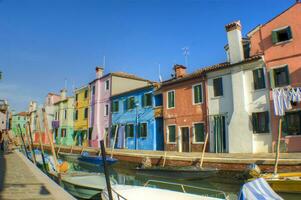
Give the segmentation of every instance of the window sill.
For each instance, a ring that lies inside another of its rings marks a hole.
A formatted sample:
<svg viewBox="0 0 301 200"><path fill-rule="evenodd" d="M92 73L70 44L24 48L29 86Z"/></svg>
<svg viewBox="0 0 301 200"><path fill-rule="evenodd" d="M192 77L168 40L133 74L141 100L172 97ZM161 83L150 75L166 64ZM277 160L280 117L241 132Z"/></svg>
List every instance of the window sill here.
<svg viewBox="0 0 301 200"><path fill-rule="evenodd" d="M204 142L192 142L192 144L204 144Z"/></svg>
<svg viewBox="0 0 301 200"><path fill-rule="evenodd" d="M268 91L268 88L262 88L260 89L253 89L252 92L253 93L265 91Z"/></svg>
<svg viewBox="0 0 301 200"><path fill-rule="evenodd" d="M193 105L201 105L205 102L201 102L199 103L193 103Z"/></svg>
<svg viewBox="0 0 301 200"><path fill-rule="evenodd" d="M292 138L301 137L301 135L288 135L283 137L287 138Z"/></svg>
<svg viewBox="0 0 301 200"><path fill-rule="evenodd" d="M176 107L169 107L171 108L168 107L167 109L174 109Z"/></svg>
<svg viewBox="0 0 301 200"><path fill-rule="evenodd" d="M176 145L178 143L174 142L166 142L166 144L172 144Z"/></svg>
<svg viewBox="0 0 301 200"><path fill-rule="evenodd" d="M269 132L264 132L260 133L252 133L255 135L271 135L271 133Z"/></svg>
<svg viewBox="0 0 301 200"><path fill-rule="evenodd" d="M217 99L221 99L225 97L223 96L214 96L216 97L211 97L211 100Z"/></svg>
<svg viewBox="0 0 301 200"><path fill-rule="evenodd" d="M284 44L289 43L293 41L293 39L289 39L289 40L278 42L274 44L276 46Z"/></svg>

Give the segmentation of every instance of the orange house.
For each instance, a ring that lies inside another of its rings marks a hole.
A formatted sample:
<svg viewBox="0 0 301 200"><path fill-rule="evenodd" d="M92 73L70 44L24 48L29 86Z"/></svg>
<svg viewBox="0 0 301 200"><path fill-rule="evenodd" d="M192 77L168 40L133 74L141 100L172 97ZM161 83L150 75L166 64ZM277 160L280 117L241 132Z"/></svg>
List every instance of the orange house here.
<svg viewBox="0 0 301 200"><path fill-rule="evenodd" d="M248 34L250 41L250 52L251 56L258 54L263 54L266 63L267 71L269 72L270 88L293 87L301 87L301 4L298 0L295 4L283 12L266 23L257 27ZM282 136L281 145L285 148L287 152L301 152L301 107L299 103L293 106L293 109L286 113L284 119L284 127ZM275 116L273 102L271 93L270 97L271 118L273 138L274 150L278 135L278 127L279 117Z"/></svg>
<svg viewBox="0 0 301 200"><path fill-rule="evenodd" d="M174 77L168 80L163 82L159 92L163 94L163 107L164 129L164 150L184 152L198 152L202 151L206 133L207 120L206 115L206 106L205 83L204 78L200 71L186 75L186 67L181 65L174 65Z"/></svg>

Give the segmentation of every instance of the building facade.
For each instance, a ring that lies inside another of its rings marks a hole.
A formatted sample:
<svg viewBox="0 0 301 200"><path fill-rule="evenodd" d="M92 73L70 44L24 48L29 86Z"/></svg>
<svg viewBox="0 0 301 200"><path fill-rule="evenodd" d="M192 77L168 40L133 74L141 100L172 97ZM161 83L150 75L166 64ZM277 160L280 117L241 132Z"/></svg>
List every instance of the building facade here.
<svg viewBox="0 0 301 200"><path fill-rule="evenodd" d="M250 41L250 50L251 56L258 54L263 54L269 76L270 83L269 86L271 89L276 88L280 88L301 87L301 28L301 4L299 0L295 4L283 12L266 23L257 27L248 34ZM284 117L281 145L288 152L301 152L301 108L300 104L293 105L292 108ZM278 129L279 117L275 116L272 95L270 97L271 118L273 138L273 143L274 151L278 135Z"/></svg>
<svg viewBox="0 0 301 200"><path fill-rule="evenodd" d="M0 100L0 131L2 131L8 129L9 119L8 121L9 111L8 113L9 106L7 101L5 100Z"/></svg>
<svg viewBox="0 0 301 200"><path fill-rule="evenodd" d="M164 129L164 138L165 150L171 151L188 152L201 152L203 148L205 136L207 131L206 99L205 88L206 83L204 77L200 71L186 75L186 67L179 65L175 65L174 68L175 73L173 78L163 82L159 91L163 96L163 107Z"/></svg>
<svg viewBox="0 0 301 200"><path fill-rule="evenodd" d="M55 140L56 144L70 145L74 145L74 97L68 97L67 95L67 91L66 89L62 89L60 93L60 100L55 103L54 104L54 119L52 122L52 127Z"/></svg>
<svg viewBox="0 0 301 200"><path fill-rule="evenodd" d="M125 73L121 72L110 73L103 76L103 68L97 66L96 71L96 79L90 83L91 93L91 99L90 103L91 107L90 116L89 129L89 133L90 145L94 147L99 147L99 139L101 133L107 136L110 131L111 127L111 116L110 109L111 103L110 98L114 95L119 93L124 92L137 88L149 85L150 83L149 81L130 74ZM95 112L100 112L100 118L97 122L95 117L97 113ZM100 123L101 130L92 129L99 123ZM105 142L108 143L108 137Z"/></svg>
<svg viewBox="0 0 301 200"><path fill-rule="evenodd" d="M112 125L110 136L110 146L112 147L114 143L116 148L122 148L140 150L163 150L164 145L163 128L163 117L155 115L155 106L161 106L159 100L161 94L154 95L155 85L151 85L145 87L139 88L126 92L114 95L111 97ZM117 127L117 134L115 137L116 129Z"/></svg>
<svg viewBox="0 0 301 200"><path fill-rule="evenodd" d="M15 136L19 136L20 134L20 130L18 126L20 125L21 130L22 134L25 134L26 128L26 124L28 121L28 114L25 112L19 112L21 113L14 114L12 115L11 124L11 129L13 133Z"/></svg>
<svg viewBox="0 0 301 200"><path fill-rule="evenodd" d="M89 123L89 117L90 97L90 90L88 85L82 87L81 88L75 89L74 94L75 92L74 119L74 130L75 138L74 136L75 141L75 145L83 146L87 147L89 145L88 143Z"/></svg>

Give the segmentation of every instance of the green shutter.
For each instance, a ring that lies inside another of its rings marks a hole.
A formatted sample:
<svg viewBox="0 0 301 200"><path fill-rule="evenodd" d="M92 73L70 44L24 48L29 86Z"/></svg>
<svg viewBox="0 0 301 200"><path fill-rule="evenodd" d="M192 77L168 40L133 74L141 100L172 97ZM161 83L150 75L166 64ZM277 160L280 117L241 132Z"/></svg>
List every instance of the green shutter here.
<svg viewBox="0 0 301 200"><path fill-rule="evenodd" d="M275 88L275 82L274 71L272 68L269 72L270 83L270 87L273 88Z"/></svg>
<svg viewBox="0 0 301 200"><path fill-rule="evenodd" d="M194 87L194 103L200 103L202 101L201 96L201 85L198 85Z"/></svg>
<svg viewBox="0 0 301 200"><path fill-rule="evenodd" d="M197 124L196 123L194 129L195 133L194 131L195 137L194 135L195 139L195 142L204 142L204 124L200 123Z"/></svg>
<svg viewBox="0 0 301 200"><path fill-rule="evenodd" d="M272 31L272 40L273 44L277 43L278 41L277 35L277 31Z"/></svg>
<svg viewBox="0 0 301 200"><path fill-rule="evenodd" d="M258 128L258 117L257 113L252 113L252 119L253 133L256 133Z"/></svg>
<svg viewBox="0 0 301 200"><path fill-rule="evenodd" d="M267 110L265 113L265 132L269 132L269 113Z"/></svg>
<svg viewBox="0 0 301 200"><path fill-rule="evenodd" d="M288 28L287 26L287 30L288 38L291 39L292 39L292 33L290 25Z"/></svg>
<svg viewBox="0 0 301 200"><path fill-rule="evenodd" d="M290 77L289 72L288 65L286 65L285 70L287 81L287 85L291 84L290 83Z"/></svg>
<svg viewBox="0 0 301 200"><path fill-rule="evenodd" d="M287 136L288 134L287 119L288 116L284 116L286 117L282 117L282 135L280 136L284 137L282 136Z"/></svg>

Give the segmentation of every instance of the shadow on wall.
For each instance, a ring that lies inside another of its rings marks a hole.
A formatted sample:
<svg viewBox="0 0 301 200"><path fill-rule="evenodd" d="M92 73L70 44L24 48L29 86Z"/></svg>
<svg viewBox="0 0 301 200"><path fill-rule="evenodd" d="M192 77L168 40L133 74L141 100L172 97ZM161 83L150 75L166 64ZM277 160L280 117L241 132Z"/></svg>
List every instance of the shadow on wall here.
<svg viewBox="0 0 301 200"><path fill-rule="evenodd" d="M4 157L4 153L0 150L0 199L2 199L1 196L1 194L4 188L4 184L6 169L6 162Z"/></svg>

